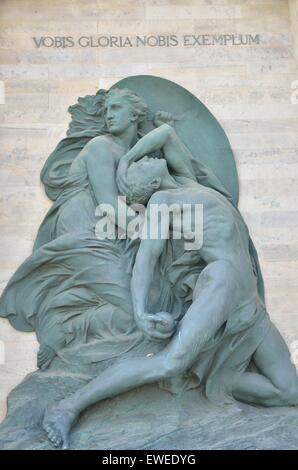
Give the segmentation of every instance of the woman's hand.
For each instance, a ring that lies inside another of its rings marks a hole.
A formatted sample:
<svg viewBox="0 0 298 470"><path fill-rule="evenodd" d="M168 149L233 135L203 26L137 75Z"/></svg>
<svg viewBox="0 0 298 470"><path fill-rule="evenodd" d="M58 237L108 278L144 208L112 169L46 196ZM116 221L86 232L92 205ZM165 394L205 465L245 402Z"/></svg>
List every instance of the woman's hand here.
<svg viewBox="0 0 298 470"><path fill-rule="evenodd" d="M126 159L124 155L120 160L119 164L118 165L116 177L116 181L118 188L119 192L122 196L126 194L128 190L127 185L127 173L129 165L129 163L127 159Z"/></svg>
<svg viewBox="0 0 298 470"><path fill-rule="evenodd" d="M158 127L166 123L172 126L173 126L175 119L173 115L171 113L163 111L159 111L155 113L153 120L154 125L157 127Z"/></svg>
<svg viewBox="0 0 298 470"><path fill-rule="evenodd" d="M145 313L141 315L136 315L136 321L139 327L143 332L148 339L153 340L165 340L170 338L174 333L176 329L178 322L173 319L171 315L167 312L158 312L160 313L153 314Z"/></svg>

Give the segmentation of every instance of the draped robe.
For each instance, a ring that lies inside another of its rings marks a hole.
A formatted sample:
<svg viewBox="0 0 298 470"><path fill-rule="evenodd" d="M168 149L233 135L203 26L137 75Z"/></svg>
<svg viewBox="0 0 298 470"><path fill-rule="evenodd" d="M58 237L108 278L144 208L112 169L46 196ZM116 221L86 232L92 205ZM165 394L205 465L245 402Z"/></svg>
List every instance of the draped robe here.
<svg viewBox="0 0 298 470"><path fill-rule="evenodd" d="M32 255L27 258L12 277L2 295L0 302L0 315L7 318L16 329L23 331L35 331L39 342L53 348L63 361L70 364L94 365L117 358L125 358L127 354L140 355L156 352L164 347L164 343L147 340L135 324L130 293L131 272L138 247L138 240L101 240L96 237L95 230L96 219L95 214L96 203L89 181L87 170L74 173L69 172L71 163L94 134L86 132L78 132L62 140L47 160L41 173L41 178L48 196L53 200L53 204L41 225L36 238ZM249 241L252 265L258 282L259 304L255 318L243 319L229 331L222 329L200 355L189 380L183 381L189 385L204 382L211 395L221 393L222 385L228 381L223 379L225 371L239 371L248 366L251 356L266 332L264 320L265 305L263 281L255 248L250 238ZM179 320L190 305L193 288L204 265L198 252L184 252L177 249L176 241L170 239L159 261L154 277L155 281L149 297L149 311L169 311ZM198 182L222 193L231 201L230 196L215 175L200 162L193 160L193 170ZM172 388L166 384L160 384L166 388Z"/></svg>

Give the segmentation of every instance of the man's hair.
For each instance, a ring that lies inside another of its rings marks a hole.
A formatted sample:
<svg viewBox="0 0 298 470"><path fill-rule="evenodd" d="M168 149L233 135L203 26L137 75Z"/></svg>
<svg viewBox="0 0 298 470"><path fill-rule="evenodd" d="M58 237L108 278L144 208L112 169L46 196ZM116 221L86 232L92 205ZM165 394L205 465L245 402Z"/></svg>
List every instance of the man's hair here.
<svg viewBox="0 0 298 470"><path fill-rule="evenodd" d="M146 205L151 196L156 190L153 186L150 185L153 179L151 175L142 176L142 180L137 179L130 174L128 169L127 181L126 179L127 187L127 193L125 194L128 205L135 204L141 204Z"/></svg>
<svg viewBox="0 0 298 470"><path fill-rule="evenodd" d="M106 101L108 101L110 97L119 97L124 99L128 102L130 106L134 111L137 114L139 123L146 119L147 115L148 115L149 109L145 101L135 93L129 89L122 89L114 88L109 91L106 95Z"/></svg>

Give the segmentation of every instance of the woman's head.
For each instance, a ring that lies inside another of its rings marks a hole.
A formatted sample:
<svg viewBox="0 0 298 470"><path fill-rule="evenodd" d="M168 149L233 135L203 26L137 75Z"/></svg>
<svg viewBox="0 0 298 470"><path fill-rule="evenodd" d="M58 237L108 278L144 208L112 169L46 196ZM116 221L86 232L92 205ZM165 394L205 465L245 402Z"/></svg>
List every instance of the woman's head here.
<svg viewBox="0 0 298 470"><path fill-rule="evenodd" d="M148 113L148 107L145 101L132 91L128 89L118 89L116 88L109 91L106 96L105 103L105 117L107 126L109 131L114 134L121 134L130 124L136 123L137 125L145 119Z"/></svg>

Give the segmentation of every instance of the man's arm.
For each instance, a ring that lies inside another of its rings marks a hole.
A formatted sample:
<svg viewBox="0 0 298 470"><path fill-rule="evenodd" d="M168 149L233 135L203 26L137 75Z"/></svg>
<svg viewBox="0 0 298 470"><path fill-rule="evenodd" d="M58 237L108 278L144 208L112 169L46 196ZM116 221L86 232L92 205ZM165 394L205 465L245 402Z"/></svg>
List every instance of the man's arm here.
<svg viewBox="0 0 298 470"><path fill-rule="evenodd" d="M147 302L151 284L153 279L155 266L165 244L165 240L142 240L133 271L131 286L132 299L133 303L135 320L140 329L144 332L147 337L154 340L165 340L170 338L175 331L177 324L173 319L170 314L166 312L162 312L151 314L147 312Z"/></svg>
<svg viewBox="0 0 298 470"><path fill-rule="evenodd" d="M135 317L138 324L140 324L146 317L148 315L147 304L148 297L154 274L155 268L159 258L165 246L169 233L169 221L161 220L158 216L158 228L154 230L155 233L160 234L160 238L154 239L150 239L150 234L151 224L155 222L150 219L150 205L164 203L164 199L160 197L161 192L154 194L149 201L146 213L146 223L143 230L143 237L140 244L134 265L131 284L131 291Z"/></svg>
<svg viewBox="0 0 298 470"><path fill-rule="evenodd" d="M165 240L154 240L146 239L142 240L137 254L133 270L131 285L131 289L134 312L136 319L139 319L143 317L147 314L147 302L150 289L153 279L155 267L165 245Z"/></svg>

